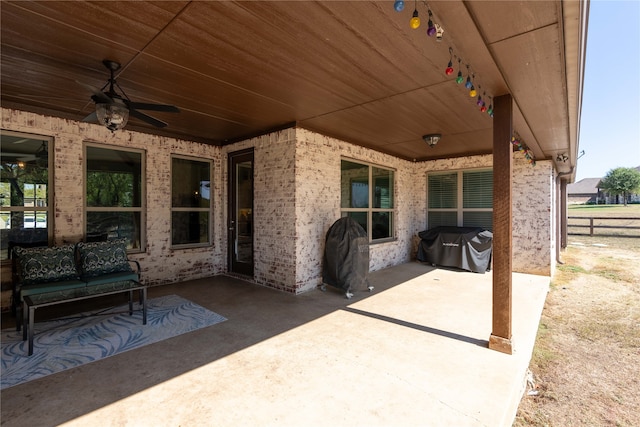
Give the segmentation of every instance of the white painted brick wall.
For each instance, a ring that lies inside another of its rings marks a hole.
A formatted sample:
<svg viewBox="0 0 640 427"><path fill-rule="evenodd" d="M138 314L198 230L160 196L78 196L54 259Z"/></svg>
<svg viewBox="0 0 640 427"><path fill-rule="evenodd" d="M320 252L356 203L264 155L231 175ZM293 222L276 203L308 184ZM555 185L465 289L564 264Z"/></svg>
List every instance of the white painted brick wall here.
<svg viewBox="0 0 640 427"><path fill-rule="evenodd" d="M204 144L127 131L112 133L101 126L2 108L2 129L54 137L54 243L59 244L79 241L84 234L83 179L83 142L88 141L118 147L146 149L146 166L147 244L145 252L130 256L142 263L144 280L150 285L169 283L224 273L227 266L227 156L229 152L250 148L255 150L254 190L255 256L255 283L295 293L311 290L321 283L324 243L327 230L340 216L340 161L343 157L395 169L395 241L370 245L370 272L409 261L415 257L419 231L426 229L426 174L432 171L488 167L492 166L492 157L488 155L413 163L299 128L287 129L220 148ZM543 161L532 167L515 153L514 168L514 271L550 275L555 265L555 194L554 173L552 163ZM170 175L171 153L212 160L213 247L173 250L170 246ZM3 268L3 282L7 276L5 264Z"/></svg>
<svg viewBox="0 0 640 427"><path fill-rule="evenodd" d="M16 110L2 109L2 129L53 137L53 153L54 177L52 189L54 193L54 244L73 243L80 241L84 235L84 188L83 184L84 164L84 141L96 143L111 147L145 149L146 169L146 224L147 244L146 251L129 256L141 262L143 279L149 286L214 275L224 270L221 254L225 253L221 247L219 233L214 234L213 247L174 250L170 249L171 187L170 170L172 153L214 160L214 174L219 182L221 158L221 149L210 145L127 131L111 132L102 126L40 115ZM214 208L222 205L220 198L223 189L217 185L216 192L212 191ZM214 216L214 230L220 229L219 218ZM7 277L3 268L3 281Z"/></svg>
<svg viewBox="0 0 640 427"><path fill-rule="evenodd" d="M515 152L513 166L513 211L512 234L513 250L512 267L513 271L541 275L551 276L556 264L556 230L555 177L552 161L537 161L535 166L530 165L521 152Z"/></svg>
<svg viewBox="0 0 640 427"><path fill-rule="evenodd" d="M513 213L512 232L513 252L512 265L513 271L524 273L542 275L551 275L555 266L555 231L556 223L554 219L556 215L554 173L552 161L538 161L535 166L530 165L521 152L515 152L513 163ZM472 168L492 167L493 160L491 155L447 159L425 162L426 172L453 170L462 170Z"/></svg>
<svg viewBox="0 0 640 427"><path fill-rule="evenodd" d="M394 196L396 241L370 245L370 272L406 262L411 259L413 239L420 220L413 209L420 201L425 199L426 190L421 194L416 194L413 163L409 162L375 151L299 128L297 130L296 177L298 181L297 192L296 221L298 233L298 248L297 253L301 255L297 263L296 282L300 292L312 289L322 282L322 263L326 234L331 225L340 217L340 205L341 183L340 164L342 157L374 164L387 168L395 169L395 192Z"/></svg>
<svg viewBox="0 0 640 427"><path fill-rule="evenodd" d="M292 293L296 292L296 252L295 205L296 197L295 184L295 129L287 129L223 147L222 151L225 159L228 153L250 148L254 149L254 279L257 284L271 287ZM228 201L225 189L223 193L224 206L222 214L226 225L227 216L226 212ZM223 181L226 188L227 173L225 164ZM225 244L227 243L226 227L223 231Z"/></svg>

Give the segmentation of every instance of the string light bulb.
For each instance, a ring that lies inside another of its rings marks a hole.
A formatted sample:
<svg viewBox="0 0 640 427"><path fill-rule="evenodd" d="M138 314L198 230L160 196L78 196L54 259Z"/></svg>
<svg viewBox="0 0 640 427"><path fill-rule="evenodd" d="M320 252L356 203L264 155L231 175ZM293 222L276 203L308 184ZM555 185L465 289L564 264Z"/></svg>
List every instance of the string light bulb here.
<svg viewBox="0 0 640 427"><path fill-rule="evenodd" d="M467 78L465 83L465 87L468 89L471 89L473 85L471 79L470 73L469 70L469 66L468 64L466 65L467 69Z"/></svg>
<svg viewBox="0 0 640 427"><path fill-rule="evenodd" d="M431 37L432 36L436 34L436 29L432 20L432 13L430 9L428 11L429 18L428 23L427 35Z"/></svg>
<svg viewBox="0 0 640 427"><path fill-rule="evenodd" d="M454 70L452 66L453 65L451 59L448 63L447 67L445 71L446 76L447 75L449 75L453 74Z"/></svg>
<svg viewBox="0 0 640 427"><path fill-rule="evenodd" d="M445 70L445 74L448 75L452 75L454 71L453 67L452 58L453 52L451 47L449 47L450 59L448 63L447 67Z"/></svg>
<svg viewBox="0 0 640 427"><path fill-rule="evenodd" d="M396 0L394 3L394 9L398 12L400 12L404 10L404 7L405 5L403 0Z"/></svg>
<svg viewBox="0 0 640 427"><path fill-rule="evenodd" d="M415 30L419 27L421 23L417 9L417 0L416 0L412 17L410 21L410 27Z"/></svg>
<svg viewBox="0 0 640 427"><path fill-rule="evenodd" d="M459 66L459 70L457 75L456 82L458 84L462 84L462 83L464 80L461 69L461 60L462 59L458 58Z"/></svg>
<svg viewBox="0 0 640 427"><path fill-rule="evenodd" d="M477 94L477 92L474 86L472 85L469 92L469 96L471 97L475 97Z"/></svg>

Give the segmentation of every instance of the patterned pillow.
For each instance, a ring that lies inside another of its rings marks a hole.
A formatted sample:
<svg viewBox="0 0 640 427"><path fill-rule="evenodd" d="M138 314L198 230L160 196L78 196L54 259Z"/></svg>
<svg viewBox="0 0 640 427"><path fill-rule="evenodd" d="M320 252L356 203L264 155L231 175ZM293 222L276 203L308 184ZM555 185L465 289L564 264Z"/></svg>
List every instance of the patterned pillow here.
<svg viewBox="0 0 640 427"><path fill-rule="evenodd" d="M100 242L78 243L77 248L79 256L79 267L80 273L82 278L93 277L105 274L120 272L128 272L132 271L131 265L129 264L126 251L126 239L118 239Z"/></svg>
<svg viewBox="0 0 640 427"><path fill-rule="evenodd" d="M66 245L52 248L45 247L31 248L15 247L14 250L16 257L17 266L22 285L29 285L39 283L79 279L75 261L75 245Z"/></svg>

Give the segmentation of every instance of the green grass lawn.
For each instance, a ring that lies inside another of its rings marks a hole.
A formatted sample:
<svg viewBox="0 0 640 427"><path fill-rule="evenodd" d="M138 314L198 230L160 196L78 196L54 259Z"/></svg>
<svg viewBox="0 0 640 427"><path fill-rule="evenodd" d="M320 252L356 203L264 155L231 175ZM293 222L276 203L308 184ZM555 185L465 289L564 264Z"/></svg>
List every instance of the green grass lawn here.
<svg viewBox="0 0 640 427"><path fill-rule="evenodd" d="M630 204L626 206L622 205L570 205L568 208L568 216L582 216L586 217L595 216L617 216L640 217L640 204Z"/></svg>

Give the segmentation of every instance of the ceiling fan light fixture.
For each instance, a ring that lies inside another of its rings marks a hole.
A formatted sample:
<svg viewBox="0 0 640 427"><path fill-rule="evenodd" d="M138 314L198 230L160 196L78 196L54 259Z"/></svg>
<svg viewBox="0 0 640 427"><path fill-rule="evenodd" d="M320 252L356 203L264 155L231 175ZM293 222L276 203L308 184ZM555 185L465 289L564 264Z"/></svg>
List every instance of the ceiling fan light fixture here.
<svg viewBox="0 0 640 427"><path fill-rule="evenodd" d="M127 107L124 103L118 102L115 99L113 103L96 103L96 113L99 123L103 125L113 132L121 129L125 127L128 121L129 115L129 111Z"/></svg>
<svg viewBox="0 0 640 427"><path fill-rule="evenodd" d="M48 157L49 155L47 147L47 144L44 140L42 144L40 147L35 153L36 163L38 166L45 167L48 165Z"/></svg>
<svg viewBox="0 0 640 427"><path fill-rule="evenodd" d="M439 141L440 140L442 135L440 134L427 134L422 137L425 142L431 147L433 148Z"/></svg>

